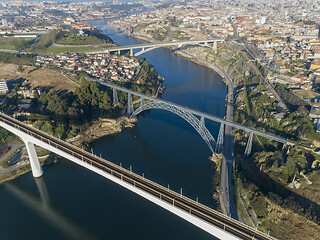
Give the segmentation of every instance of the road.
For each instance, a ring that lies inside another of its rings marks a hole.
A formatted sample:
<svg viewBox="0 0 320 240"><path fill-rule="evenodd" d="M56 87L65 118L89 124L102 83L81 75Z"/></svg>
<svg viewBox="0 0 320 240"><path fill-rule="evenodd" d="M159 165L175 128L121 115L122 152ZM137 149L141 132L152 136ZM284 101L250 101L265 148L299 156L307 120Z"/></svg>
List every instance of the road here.
<svg viewBox="0 0 320 240"><path fill-rule="evenodd" d="M225 124L225 133L223 151L223 160L221 165L220 174L220 180L219 195L220 203L223 213L233 218L238 220L240 218L233 197L232 182L233 156L234 146L233 129L234 125ZM219 74L223 77L227 85L228 89L226 115L226 122L233 122L233 112L234 86L233 82L225 71L215 64L209 63L207 61L184 52L186 54L211 67Z"/></svg>
<svg viewBox="0 0 320 240"><path fill-rule="evenodd" d="M234 146L234 142L233 131L232 126L227 125L225 128L225 132L223 152L223 159L221 168L220 173L220 204L222 209L225 214L233 218L238 220L240 218L234 200L234 193L232 187L233 160ZM226 120L233 121L233 104L234 86L232 81L225 72L225 76L228 87L227 103L226 116Z"/></svg>
<svg viewBox="0 0 320 240"><path fill-rule="evenodd" d="M183 211L187 212L197 218L199 218L203 221L213 225L241 239L252 239L271 240L273 238L246 225L222 214L199 203L169 189L153 182L128 170L114 164L108 161L98 157L74 146L27 125L0 112L0 120L6 124L18 129L23 132L70 155L111 175L153 196L158 198L162 201L174 206Z"/></svg>
<svg viewBox="0 0 320 240"><path fill-rule="evenodd" d="M1 144L1 148L7 147L11 148L10 149L7 153L0 157L0 162L1 162L6 159L10 156L11 156L15 153L21 148L24 146L22 142L18 140L14 140L12 141L6 142L3 144Z"/></svg>

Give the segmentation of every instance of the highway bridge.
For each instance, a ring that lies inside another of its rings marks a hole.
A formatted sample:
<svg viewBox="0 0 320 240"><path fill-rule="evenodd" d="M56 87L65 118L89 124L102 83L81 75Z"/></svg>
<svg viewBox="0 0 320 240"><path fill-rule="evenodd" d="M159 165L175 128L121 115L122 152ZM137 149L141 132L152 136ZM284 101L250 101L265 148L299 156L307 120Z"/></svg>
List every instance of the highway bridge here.
<svg viewBox="0 0 320 240"><path fill-rule="evenodd" d="M107 53L116 52L121 53L121 51L128 50L130 51L130 55L133 56L133 55L138 56L144 53L152 50L158 48L162 47L175 46L179 48L187 44L201 44L205 46L210 46L207 44L213 44L212 47L215 51L217 48L217 44L218 42L222 42L225 40L221 39L202 39L201 40L197 40L175 41L169 42L155 43L151 43L132 45L124 46L120 46L108 48L99 49L97 50L81 51L78 53L92 54ZM140 51L134 54L133 51L135 49L141 49Z"/></svg>
<svg viewBox="0 0 320 240"><path fill-rule="evenodd" d="M162 109L173 113L181 117L193 126L207 144L213 154L216 150L221 149L223 144L224 132L223 130L225 126L239 129L250 133L245 155L249 155L251 153L252 141L253 135L258 135L284 144L288 144L287 139L268 133L260 131L250 127L239 124L229 120L224 119L196 110L183 106L164 100L148 96L116 85L108 82L97 81L96 79L90 78L91 81L95 81L103 85L113 89L113 102L115 105L118 104L117 90L124 92L128 94L128 116L129 118L133 117L146 110L155 109ZM209 120L220 123L220 129L218 139L218 143L214 138L205 126L205 120ZM136 110L134 108L132 101L132 96L136 96L141 98L140 105Z"/></svg>
<svg viewBox="0 0 320 240"><path fill-rule="evenodd" d="M132 45L124 46L118 46L112 47L93 50L83 51L76 52L76 53L87 54L103 54L115 52L118 52L118 54L121 54L121 51L130 51L130 56L138 56L144 53L158 48L171 46L175 46L178 48L183 47L181 46L189 44L194 45L202 45L207 47L212 47L216 52L217 48L217 43L222 41L223 43L224 39L201 39L199 40L174 41L170 42L152 43L149 43ZM28 52L23 49L21 50L0 50L0 52L2 52L14 54L37 54L48 55L48 53L40 53ZM132 52L136 49L140 49L141 50L135 53ZM212 44L212 46L209 46L209 44Z"/></svg>
<svg viewBox="0 0 320 240"><path fill-rule="evenodd" d="M34 145L37 145L59 155L84 167L126 188L147 199L173 213L220 239L228 240L241 239L248 239L270 240L275 239L270 236L222 214L210 208L171 190L134 173L130 170L125 169L110 162L94 155L32 127L2 113L0 113L0 126L20 137L25 144L28 152L32 172L34 177L40 177L43 173L42 169L37 156Z"/></svg>

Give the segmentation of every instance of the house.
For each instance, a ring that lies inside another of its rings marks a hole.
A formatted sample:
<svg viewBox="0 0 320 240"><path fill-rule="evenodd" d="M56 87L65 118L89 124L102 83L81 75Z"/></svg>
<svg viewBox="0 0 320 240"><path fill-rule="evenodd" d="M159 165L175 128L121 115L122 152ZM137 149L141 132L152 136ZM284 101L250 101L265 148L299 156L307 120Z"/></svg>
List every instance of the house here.
<svg viewBox="0 0 320 240"><path fill-rule="evenodd" d="M312 107L310 111L309 116L310 118L315 119L320 118L320 108L318 107Z"/></svg>
<svg viewBox="0 0 320 240"><path fill-rule="evenodd" d="M4 79L0 79L0 92L5 93L7 93L9 91L7 83L8 82Z"/></svg>
<svg viewBox="0 0 320 240"><path fill-rule="evenodd" d="M70 16L67 17L67 18L63 20L63 24L70 25L74 23L76 21Z"/></svg>
<svg viewBox="0 0 320 240"><path fill-rule="evenodd" d="M29 109L31 105L31 99L21 99L23 100L19 100L17 105L19 105L17 106L21 109Z"/></svg>

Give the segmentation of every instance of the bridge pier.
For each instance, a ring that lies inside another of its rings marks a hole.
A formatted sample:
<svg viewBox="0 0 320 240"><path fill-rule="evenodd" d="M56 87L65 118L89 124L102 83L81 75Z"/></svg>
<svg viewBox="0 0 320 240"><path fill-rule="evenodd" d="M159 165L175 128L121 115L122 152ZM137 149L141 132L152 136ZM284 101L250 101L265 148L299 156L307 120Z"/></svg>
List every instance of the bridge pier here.
<svg viewBox="0 0 320 240"><path fill-rule="evenodd" d="M133 50L134 49L130 48L130 55L132 58L133 54Z"/></svg>
<svg viewBox="0 0 320 240"><path fill-rule="evenodd" d="M33 177L38 178L36 177L41 177L43 174L43 170L40 164L35 148L33 143L23 140L25 144L28 154L31 167L32 171Z"/></svg>
<svg viewBox="0 0 320 240"><path fill-rule="evenodd" d="M201 116L200 121L200 122L203 128L204 126L205 128L205 121L204 116Z"/></svg>
<svg viewBox="0 0 320 240"><path fill-rule="evenodd" d="M213 49L215 53L217 50L217 41L214 41L213 44Z"/></svg>
<svg viewBox="0 0 320 240"><path fill-rule="evenodd" d="M142 97L141 96L140 105L141 107L145 102L144 98Z"/></svg>
<svg viewBox="0 0 320 240"><path fill-rule="evenodd" d="M219 131L219 133L216 146L216 153L219 153L221 151L224 141L224 125L225 124L221 123Z"/></svg>
<svg viewBox="0 0 320 240"><path fill-rule="evenodd" d="M250 132L249 138L247 143L244 155L244 158L247 158L251 153L252 149L253 133L254 132Z"/></svg>
<svg viewBox="0 0 320 240"><path fill-rule="evenodd" d="M129 119L134 110L132 101L132 97L131 93L128 93L128 106L127 111L128 117Z"/></svg>
<svg viewBox="0 0 320 240"><path fill-rule="evenodd" d="M208 46L208 42L204 42L204 46L208 47L206 46Z"/></svg>
<svg viewBox="0 0 320 240"><path fill-rule="evenodd" d="M113 89L113 105L115 106L119 104L118 95L117 96L117 91L114 87Z"/></svg>
<svg viewBox="0 0 320 240"><path fill-rule="evenodd" d="M118 50L118 55L122 54L121 53L121 50Z"/></svg>

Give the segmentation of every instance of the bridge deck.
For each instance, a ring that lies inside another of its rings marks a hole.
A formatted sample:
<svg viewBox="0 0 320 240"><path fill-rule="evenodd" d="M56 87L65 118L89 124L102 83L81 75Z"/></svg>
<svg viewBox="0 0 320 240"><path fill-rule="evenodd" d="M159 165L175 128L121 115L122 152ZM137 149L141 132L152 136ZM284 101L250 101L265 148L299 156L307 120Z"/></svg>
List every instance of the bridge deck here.
<svg viewBox="0 0 320 240"><path fill-rule="evenodd" d="M225 40L221 39L200 39L198 40L176 41L160 43L147 43L131 45L124 46L120 46L108 48L105 48L97 50L86 51L82 51L82 53L89 53L93 54L96 53L111 52L121 50L139 49L144 48L156 48L168 46L178 45L191 44L206 43L221 42Z"/></svg>
<svg viewBox="0 0 320 240"><path fill-rule="evenodd" d="M220 228L233 235L242 239L252 239L270 240L275 239L269 236L224 215L177 193L153 182L145 178L105 160L76 147L61 140L51 136L41 131L27 125L19 121L1 113L0 116L0 120L9 125L18 129L23 132L59 149L108 173L158 198L165 202L178 208L208 223Z"/></svg>
<svg viewBox="0 0 320 240"><path fill-rule="evenodd" d="M234 128L240 129L244 131L251 132L257 135L285 144L287 144L287 139L273 135L273 134L262 132L253 128L229 121L209 114L183 106L164 100L151 97L122 87L120 87L114 84L98 81L92 78L89 80L95 81L105 86L116 89L121 91L126 92L131 94L151 101L160 102L179 108L191 113L200 118L203 117L206 119L208 119L219 123L223 123Z"/></svg>

